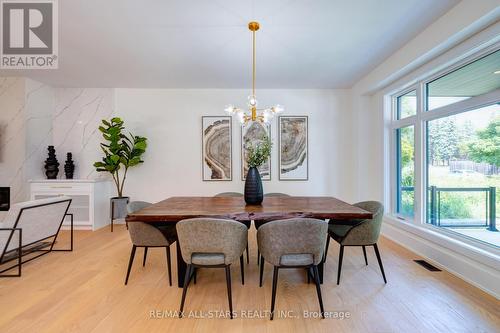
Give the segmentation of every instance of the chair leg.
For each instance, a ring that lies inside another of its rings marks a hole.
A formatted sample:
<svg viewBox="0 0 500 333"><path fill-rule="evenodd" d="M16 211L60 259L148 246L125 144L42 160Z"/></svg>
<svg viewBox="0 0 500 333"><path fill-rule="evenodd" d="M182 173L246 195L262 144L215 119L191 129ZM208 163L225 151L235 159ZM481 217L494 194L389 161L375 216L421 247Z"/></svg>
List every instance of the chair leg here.
<svg viewBox="0 0 500 333"><path fill-rule="evenodd" d="M381 271L384 281L384 283L388 283L387 282L383 266L380 254L378 248L377 244L373 244L374 248L377 258Z"/></svg>
<svg viewBox="0 0 500 333"><path fill-rule="evenodd" d="M167 265L168 271L169 285L172 286L171 266L171 258L170 247L168 246L166 247Z"/></svg>
<svg viewBox="0 0 500 333"><path fill-rule="evenodd" d="M145 265L148 251L148 247L145 247L144 250L144 254L142 266L144 267Z"/></svg>
<svg viewBox="0 0 500 333"><path fill-rule="evenodd" d="M264 257L262 256L260 256L260 280L259 287L262 287L263 281L264 265Z"/></svg>
<svg viewBox="0 0 500 333"><path fill-rule="evenodd" d="M270 320L273 320L275 304L276 293L277 287L278 274L279 268L278 266L274 266L273 279L272 293L271 310Z"/></svg>
<svg viewBox="0 0 500 333"><path fill-rule="evenodd" d="M310 284L310 274L309 269L306 269L307 280L307 284Z"/></svg>
<svg viewBox="0 0 500 333"><path fill-rule="evenodd" d="M241 277L242 285L244 285L244 264L243 253L240 257L240 261Z"/></svg>
<svg viewBox="0 0 500 333"><path fill-rule="evenodd" d="M341 273L342 263L343 258L344 246L341 245L340 248L339 257L338 268L337 285L339 285Z"/></svg>
<svg viewBox="0 0 500 333"><path fill-rule="evenodd" d="M247 264L249 264L249 247L247 242L246 250Z"/></svg>
<svg viewBox="0 0 500 333"><path fill-rule="evenodd" d="M257 253L257 263L259 266L261 255L260 254L260 250L258 250Z"/></svg>
<svg viewBox="0 0 500 333"><path fill-rule="evenodd" d="M131 269L134 259L136 250L136 246L134 245L133 245L131 252L128 266L127 273L125 281L125 285L127 285L129 276L131 271Z"/></svg>
<svg viewBox="0 0 500 333"><path fill-rule="evenodd" d="M366 266L367 265L368 265L367 257L366 248L365 246L362 246L364 257Z"/></svg>
<svg viewBox="0 0 500 333"><path fill-rule="evenodd" d="M185 300L186 295L188 286L189 285L192 268L192 264L188 264L186 270L184 281L183 290L181 299L181 303L179 313L179 315L180 319L183 315L183 311Z"/></svg>
<svg viewBox="0 0 500 333"><path fill-rule="evenodd" d="M325 319L324 310L321 292L320 285L319 274L317 264L315 267L314 265L312 269L314 272L314 279L315 281L317 294L320 306L321 314L323 319Z"/></svg>
<svg viewBox="0 0 500 333"><path fill-rule="evenodd" d="M324 255L324 259L323 262L326 262L327 257L329 248L330 241L330 237L327 233L327 239L325 251Z"/></svg>
<svg viewBox="0 0 500 333"><path fill-rule="evenodd" d="M231 284L231 280L230 265L228 265L225 267L226 273L226 278L228 294L228 298L230 314L230 318L233 319L233 312L232 301Z"/></svg>
<svg viewBox="0 0 500 333"><path fill-rule="evenodd" d="M197 278L197 268L193 268L193 280L194 284L196 284Z"/></svg>

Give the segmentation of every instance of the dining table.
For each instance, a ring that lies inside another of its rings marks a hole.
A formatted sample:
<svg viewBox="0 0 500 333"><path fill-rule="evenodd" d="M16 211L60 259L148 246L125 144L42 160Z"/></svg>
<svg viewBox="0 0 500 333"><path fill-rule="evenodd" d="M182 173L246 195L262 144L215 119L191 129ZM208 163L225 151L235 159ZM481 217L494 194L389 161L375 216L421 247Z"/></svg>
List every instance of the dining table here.
<svg viewBox="0 0 500 333"><path fill-rule="evenodd" d="M301 217L306 218L314 218L328 220L332 223L341 223L346 220L372 219L373 214L334 197L322 196L287 196L265 197L261 205L247 205L242 197L212 197L190 196L174 196L127 215L126 219L127 223L142 222L160 226L175 223L185 219L202 217L213 218L232 219L249 225L253 220L263 223L278 220ZM183 288L186 265L182 257L178 240L176 244L177 254L177 265L178 287ZM323 261L318 267L321 283L323 280Z"/></svg>

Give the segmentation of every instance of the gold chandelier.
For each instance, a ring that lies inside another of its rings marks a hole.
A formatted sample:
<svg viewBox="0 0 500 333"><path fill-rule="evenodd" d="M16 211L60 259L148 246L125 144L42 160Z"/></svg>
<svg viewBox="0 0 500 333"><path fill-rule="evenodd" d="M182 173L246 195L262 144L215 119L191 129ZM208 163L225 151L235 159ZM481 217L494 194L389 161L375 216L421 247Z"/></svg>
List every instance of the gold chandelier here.
<svg viewBox="0 0 500 333"><path fill-rule="evenodd" d="M233 105L227 105L224 110L231 115L237 115L241 123L244 124L250 121L259 121L263 123L267 123L273 118L275 114L282 112L284 109L280 104L266 108L257 108L258 104L255 93L256 63L256 32L260 27L258 22L250 22L248 25L249 30L252 31L253 47L252 81L252 94L248 98L247 105L249 109L249 113L247 113L240 108L236 107Z"/></svg>

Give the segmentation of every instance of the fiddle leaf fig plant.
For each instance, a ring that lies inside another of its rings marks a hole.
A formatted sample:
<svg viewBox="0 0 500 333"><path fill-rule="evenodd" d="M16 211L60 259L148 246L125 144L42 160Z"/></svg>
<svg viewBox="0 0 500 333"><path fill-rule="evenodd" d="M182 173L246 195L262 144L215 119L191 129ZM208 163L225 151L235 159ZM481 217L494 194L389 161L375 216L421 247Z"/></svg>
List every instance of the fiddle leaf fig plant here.
<svg viewBox="0 0 500 333"><path fill-rule="evenodd" d="M267 161L271 154L272 143L270 139L267 135L263 135L258 143L253 143L249 140L245 142L245 148L247 152L246 157L247 155L247 163L249 167L259 167Z"/></svg>
<svg viewBox="0 0 500 333"><path fill-rule="evenodd" d="M102 125L98 127L105 141L100 146L104 155L101 161L94 162L94 166L98 172L109 172L112 176L117 190L118 198L123 196L124 185L127 175L128 169L144 162L141 157L145 153L147 146L147 137L136 136L131 133L127 135L123 134L124 126L124 121L116 116L110 120L102 120Z"/></svg>

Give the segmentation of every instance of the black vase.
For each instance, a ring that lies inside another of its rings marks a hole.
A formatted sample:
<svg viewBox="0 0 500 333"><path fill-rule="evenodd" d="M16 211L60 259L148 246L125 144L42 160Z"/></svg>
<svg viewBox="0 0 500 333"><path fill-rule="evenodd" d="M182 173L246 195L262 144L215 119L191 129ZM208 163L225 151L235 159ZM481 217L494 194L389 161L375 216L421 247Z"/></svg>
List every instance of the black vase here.
<svg viewBox="0 0 500 333"><path fill-rule="evenodd" d="M263 190L262 181L258 169L255 167L251 167L248 171L245 183L244 197L245 201L248 205L260 205L263 200Z"/></svg>
<svg viewBox="0 0 500 333"><path fill-rule="evenodd" d="M73 179L74 171L75 167L74 163L72 159L72 154L73 153L69 152L67 154L67 159L65 162L64 168L66 179Z"/></svg>
<svg viewBox="0 0 500 333"><path fill-rule="evenodd" d="M56 179L59 171L59 163L57 160L55 152L54 146L48 146L48 157L45 162L45 167L47 179Z"/></svg>

